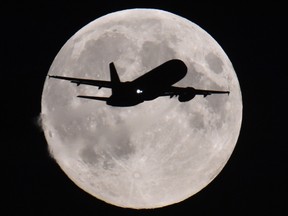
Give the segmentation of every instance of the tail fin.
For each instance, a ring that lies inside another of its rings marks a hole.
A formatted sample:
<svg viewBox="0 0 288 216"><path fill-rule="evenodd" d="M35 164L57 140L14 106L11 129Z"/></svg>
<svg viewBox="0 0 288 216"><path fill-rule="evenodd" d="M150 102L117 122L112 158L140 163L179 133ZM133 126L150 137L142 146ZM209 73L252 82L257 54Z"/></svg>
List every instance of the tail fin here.
<svg viewBox="0 0 288 216"><path fill-rule="evenodd" d="M113 89L114 91L116 87L117 89L117 87L121 82L119 77L117 71L113 62L112 61L109 65L110 71L110 76L112 87L112 95L113 93Z"/></svg>
<svg viewBox="0 0 288 216"><path fill-rule="evenodd" d="M115 84L113 83L117 84L121 82L117 73L115 66L113 62L112 61L109 65L110 69L110 75L112 84Z"/></svg>

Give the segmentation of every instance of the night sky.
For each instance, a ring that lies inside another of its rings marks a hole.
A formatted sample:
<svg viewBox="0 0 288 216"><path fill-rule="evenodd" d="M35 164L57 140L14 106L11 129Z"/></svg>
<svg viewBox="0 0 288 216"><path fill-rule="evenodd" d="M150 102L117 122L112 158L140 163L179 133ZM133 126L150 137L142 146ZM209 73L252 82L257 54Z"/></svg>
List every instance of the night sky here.
<svg viewBox="0 0 288 216"><path fill-rule="evenodd" d="M1 210L9 215L88 215L193 215L288 215L288 183L287 100L288 73L287 66L287 16L283 13L281 5L264 5L252 6L244 3L238 4L232 3L219 11L215 5L204 4L192 6L181 0L175 1L121 1L105 0L89 5L81 1L75 2L66 1L51 3L52 1L32 3L16 3L2 6L1 21L1 74L0 79L1 93L1 120L4 139L1 143L2 148L1 167L2 194ZM37 119L41 110L41 96L45 78L53 59L64 44L74 33L88 23L101 16L114 11L137 7L163 9L187 18L208 32L222 47L232 62L240 83L243 100L243 118L241 132L235 150L226 166L211 184L192 197L178 204L154 210L129 210L109 205L91 196L76 186L64 173L49 155L44 135L37 125Z"/></svg>

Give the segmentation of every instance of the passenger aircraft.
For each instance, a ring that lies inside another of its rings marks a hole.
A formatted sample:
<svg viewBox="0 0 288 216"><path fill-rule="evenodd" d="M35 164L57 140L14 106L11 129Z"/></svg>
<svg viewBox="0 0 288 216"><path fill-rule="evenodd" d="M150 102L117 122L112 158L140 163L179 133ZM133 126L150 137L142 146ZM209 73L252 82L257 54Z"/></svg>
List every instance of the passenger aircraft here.
<svg viewBox="0 0 288 216"><path fill-rule="evenodd" d="M202 95L205 97L212 94L229 94L229 91L202 90L191 87L181 87L171 86L183 78L187 73L187 68L184 62L178 59L172 59L162 64L136 79L132 81L125 82L121 82L117 73L115 66L113 62L109 63L111 81L97 80L85 79L52 75L48 75L49 78L61 79L69 81L78 85L87 85L102 87L111 89L112 93L110 97L103 97L79 95L76 97L95 100L105 101L107 105L123 107L133 106L141 103L145 101L153 100L161 96L168 96L171 98L177 95L180 102L186 102L191 100L197 95Z"/></svg>

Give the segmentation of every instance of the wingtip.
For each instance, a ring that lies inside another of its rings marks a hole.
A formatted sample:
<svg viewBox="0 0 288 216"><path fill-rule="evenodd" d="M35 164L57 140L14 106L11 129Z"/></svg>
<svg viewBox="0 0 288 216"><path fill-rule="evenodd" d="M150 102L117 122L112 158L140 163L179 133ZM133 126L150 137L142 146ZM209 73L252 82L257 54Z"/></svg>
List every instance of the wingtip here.
<svg viewBox="0 0 288 216"><path fill-rule="evenodd" d="M54 75L49 75L48 73L47 77L50 79L51 78L58 78L58 76Z"/></svg>

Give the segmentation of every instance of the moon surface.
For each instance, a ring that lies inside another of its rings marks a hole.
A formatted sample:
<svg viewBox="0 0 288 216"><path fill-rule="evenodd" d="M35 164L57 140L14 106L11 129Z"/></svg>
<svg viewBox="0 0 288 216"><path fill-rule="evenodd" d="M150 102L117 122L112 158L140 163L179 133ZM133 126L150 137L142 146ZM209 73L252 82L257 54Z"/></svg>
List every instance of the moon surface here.
<svg viewBox="0 0 288 216"><path fill-rule="evenodd" d="M54 75L110 81L109 70L109 63L114 62L121 81L130 81L144 74L150 70L171 59L181 59L188 67L187 75L174 86L214 90L230 90L230 95L197 96L189 102L180 103L177 98L162 97L131 107L112 107L101 101L88 100L75 97L79 95L87 95L109 97L112 90L82 85L78 86L65 80L46 79L42 95L42 108L41 113L42 125L51 155L71 180L82 189L99 199L117 206L137 209L162 207L182 201L190 197L205 187L219 174L231 155L238 139L242 118L242 98L237 76L229 59L217 42L205 31L187 19L165 11L152 9L131 9L112 13L96 19L81 29L66 42L55 58L48 73Z"/></svg>

